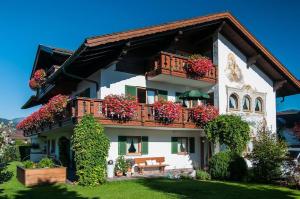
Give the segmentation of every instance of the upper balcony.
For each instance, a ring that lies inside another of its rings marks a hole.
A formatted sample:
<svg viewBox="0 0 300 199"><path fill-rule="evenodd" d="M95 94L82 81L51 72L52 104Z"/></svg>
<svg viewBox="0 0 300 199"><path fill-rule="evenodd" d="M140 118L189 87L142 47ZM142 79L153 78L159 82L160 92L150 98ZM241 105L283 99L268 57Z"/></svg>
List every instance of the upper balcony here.
<svg viewBox="0 0 300 199"><path fill-rule="evenodd" d="M155 120L155 114L154 110L153 105L147 104L139 104L136 113L133 118L129 121L121 122L117 120L113 120L107 117L107 113L103 112L103 100L99 99L83 98L75 98L69 101L68 105L63 114L61 118L54 123L50 125L43 126L43 127L30 132L24 132L24 136L28 136L36 134L53 130L58 130L63 127L72 126L81 119L84 115L89 114L93 115L101 124L107 127L137 127L175 129L191 129L198 129L195 123L193 123L191 119L192 109L187 108L183 108L179 118L174 121L173 123L167 124L162 123Z"/></svg>
<svg viewBox="0 0 300 199"><path fill-rule="evenodd" d="M183 56L178 55L166 52L160 52L153 60L151 63L152 70L146 74L148 80L161 82L165 82L169 83L189 86L200 87L206 87L215 84L217 80L217 67L215 66L208 72L205 75L197 77L192 77L186 72L185 67L188 61L188 58Z"/></svg>

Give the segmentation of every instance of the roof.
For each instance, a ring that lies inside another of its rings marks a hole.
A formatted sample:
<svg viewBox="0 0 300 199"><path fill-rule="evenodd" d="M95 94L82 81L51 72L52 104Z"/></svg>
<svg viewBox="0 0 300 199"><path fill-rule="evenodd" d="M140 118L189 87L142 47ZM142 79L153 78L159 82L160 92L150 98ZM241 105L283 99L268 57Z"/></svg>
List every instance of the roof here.
<svg viewBox="0 0 300 199"><path fill-rule="evenodd" d="M177 21L169 23L122 32L86 38L76 51L71 54L71 51L48 47L53 53L54 51L64 53L68 56L61 65L61 67L46 81L49 83L55 81L62 76L63 71L67 69L70 70L74 69L79 74L87 77L95 71L112 63L116 60L128 43L141 44L151 38L157 38L166 35L178 34L179 31L186 31L191 30L194 28L201 28L211 26L218 24L225 23L224 27L222 28L221 32L226 38L230 38L230 41L248 57L260 55L256 65L260 66L260 69L276 83L282 88L276 91L277 97L282 96L286 96L300 93L300 83L297 78L258 41L237 19L228 12L224 12L195 18ZM90 68L87 70L86 68L88 64ZM280 84L286 80L286 83Z"/></svg>

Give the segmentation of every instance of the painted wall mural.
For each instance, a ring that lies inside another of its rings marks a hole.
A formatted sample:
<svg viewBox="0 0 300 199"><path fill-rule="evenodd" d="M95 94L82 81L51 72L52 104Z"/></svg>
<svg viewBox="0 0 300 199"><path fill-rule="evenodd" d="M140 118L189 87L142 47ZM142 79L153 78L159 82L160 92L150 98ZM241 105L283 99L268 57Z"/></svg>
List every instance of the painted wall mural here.
<svg viewBox="0 0 300 199"><path fill-rule="evenodd" d="M242 82L243 78L242 75L241 70L236 62L234 54L230 53L229 52L227 59L227 67L225 71L227 73L227 77L228 77L230 81L237 82Z"/></svg>

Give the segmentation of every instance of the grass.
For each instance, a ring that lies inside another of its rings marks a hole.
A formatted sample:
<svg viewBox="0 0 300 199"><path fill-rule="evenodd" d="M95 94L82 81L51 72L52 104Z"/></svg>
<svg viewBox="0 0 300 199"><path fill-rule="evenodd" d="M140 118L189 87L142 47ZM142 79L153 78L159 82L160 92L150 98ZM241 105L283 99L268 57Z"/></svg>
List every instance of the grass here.
<svg viewBox="0 0 300 199"><path fill-rule="evenodd" d="M274 199L281 198L289 199L290 198L300 198L300 191L290 189L286 188L268 185L242 183L238 183L214 181L205 182L193 180L183 180L155 179L148 179L125 181L111 182L101 186L91 188L71 185L49 185L27 188L16 180L15 173L17 163L13 162L9 166L10 171L14 172L14 176L8 181L0 185L0 198L33 199L37 198L46 199L51 198L60 199L74 199L99 198L103 199L108 198L120 198L124 199L128 198L132 199L137 198L141 198L145 199L149 198L153 199L168 198L193 198L218 199L222 198L231 199L252 199L250 198L257 199L261 198L265 199L270 198Z"/></svg>

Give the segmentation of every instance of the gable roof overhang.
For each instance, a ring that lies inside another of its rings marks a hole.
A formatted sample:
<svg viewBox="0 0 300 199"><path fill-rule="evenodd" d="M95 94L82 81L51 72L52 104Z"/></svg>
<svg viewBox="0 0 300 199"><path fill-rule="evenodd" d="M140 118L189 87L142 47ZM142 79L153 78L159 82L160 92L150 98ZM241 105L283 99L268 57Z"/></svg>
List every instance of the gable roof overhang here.
<svg viewBox="0 0 300 199"><path fill-rule="evenodd" d="M146 41L150 41L153 39L170 35L176 35L180 31L184 31L211 26L225 22L225 24L220 32L223 35L239 49L243 53L248 57L257 57L255 64L269 77L273 80L274 85L281 84L277 89L277 97L287 96L300 93L300 83L283 64L282 64L256 39L238 20L229 13L225 12L191 19L178 21L170 23L123 32L99 36L87 38L77 50L65 61L60 69L52 77L49 81L54 81L58 76L62 75L62 68L72 71L91 63L98 63L84 76L88 76L98 69L116 61L128 43L129 41L132 46L141 44Z"/></svg>

